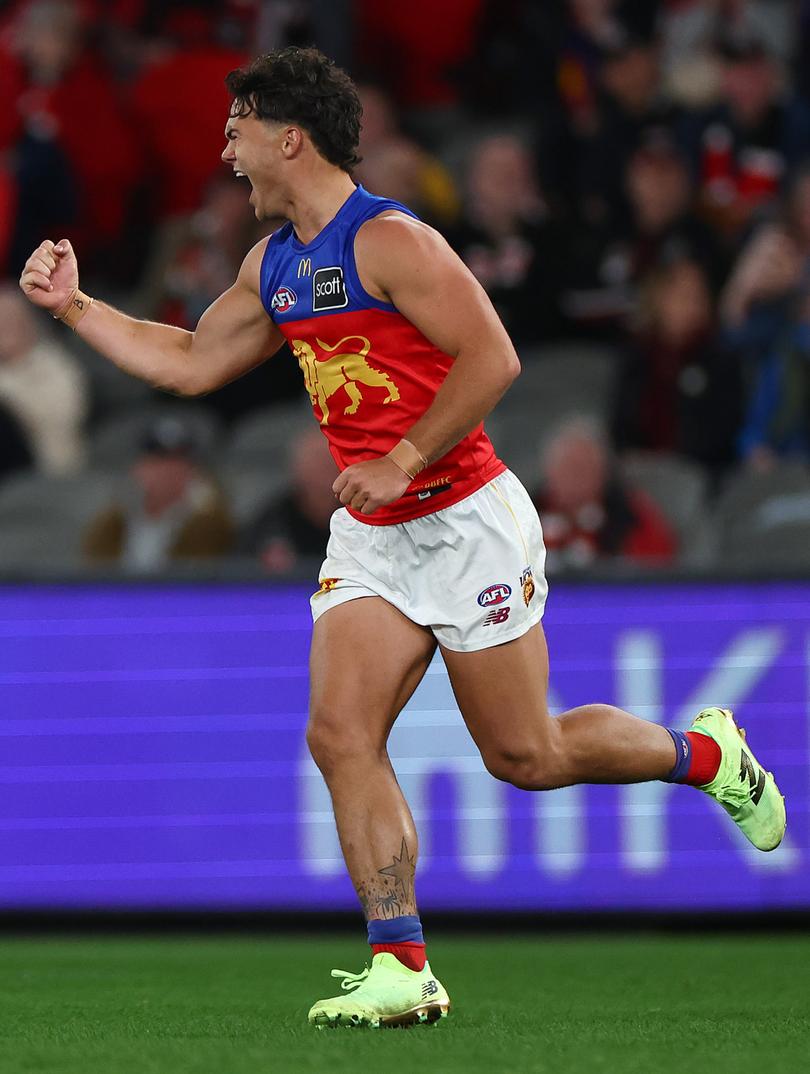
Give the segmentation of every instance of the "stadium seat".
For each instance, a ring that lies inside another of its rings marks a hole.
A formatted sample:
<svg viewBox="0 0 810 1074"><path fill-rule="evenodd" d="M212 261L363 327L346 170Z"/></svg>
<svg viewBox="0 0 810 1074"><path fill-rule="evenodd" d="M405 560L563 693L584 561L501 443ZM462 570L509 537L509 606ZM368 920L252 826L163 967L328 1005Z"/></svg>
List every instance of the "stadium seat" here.
<svg viewBox="0 0 810 1074"><path fill-rule="evenodd" d="M262 510L282 493L287 484L287 476L286 468L269 466L265 461L257 465L238 460L229 464L224 464L216 468L215 472L227 496L230 509L237 528L241 530L250 525Z"/></svg>
<svg viewBox="0 0 810 1074"><path fill-rule="evenodd" d="M572 412L589 414L606 422L612 413L618 368L617 353L610 347L580 343L561 343L521 350L522 373L507 397L510 401L516 396L522 399L539 401L541 395L553 402L561 419Z"/></svg>
<svg viewBox="0 0 810 1074"><path fill-rule="evenodd" d="M485 427L498 455L525 485L530 489L539 482L540 466L540 446L544 438L543 430L550 428L551 416L545 416L540 407L535 413L501 406L486 422Z"/></svg>
<svg viewBox="0 0 810 1074"><path fill-rule="evenodd" d="M90 465L101 467L122 467L128 465L139 453L144 436L155 421L165 416L175 417L191 428L203 459L211 462L221 438L221 424L217 416L201 404L188 401L167 401L156 403L111 417L100 426L90 438Z"/></svg>
<svg viewBox="0 0 810 1074"><path fill-rule="evenodd" d="M91 519L109 503L122 476L120 471L96 470L69 477L47 477L29 473L11 478L0 487L0 567L4 570L56 569L73 568L81 563L81 543L84 532Z"/></svg>
<svg viewBox="0 0 810 1074"><path fill-rule="evenodd" d="M539 468L538 458L543 444L561 423L575 415L586 415L608 428L614 401L617 367L615 352L610 348L584 344L560 344L522 350L522 374L487 421L486 427L499 454L523 481L530 484L536 482Z"/></svg>
<svg viewBox="0 0 810 1074"><path fill-rule="evenodd" d="M770 472L760 473L741 471L729 481L717 504L714 529L717 535L717 550L721 562L741 569L807 569L810 565L810 471L802 465L786 464Z"/></svg>
<svg viewBox="0 0 810 1074"><path fill-rule="evenodd" d="M280 467L285 473L290 446L300 432L312 426L313 416L309 403L303 404L297 402L289 405L275 405L251 412L235 424L231 435L223 450L223 462L229 466L239 463L246 463L256 466Z"/></svg>
<svg viewBox="0 0 810 1074"><path fill-rule="evenodd" d="M106 415L111 413L125 411L146 406L154 395L154 391L148 383L124 372L107 359L90 348L82 339L71 332L61 332L58 340L74 355L80 364L87 379L94 412Z"/></svg>
<svg viewBox="0 0 810 1074"><path fill-rule="evenodd" d="M648 452L639 452L625 455L620 462L620 473L628 483L641 489L653 499L676 532L679 539L679 559L682 564L699 565L711 560L711 548L706 518L708 483L708 475L700 465L682 457Z"/></svg>
<svg viewBox="0 0 810 1074"><path fill-rule="evenodd" d="M530 483L537 481L539 454L549 436L567 419L577 415L587 416L608 427L612 410L618 364L611 348L576 344L560 344L546 347L527 348L521 351L522 372L486 423L496 451L523 482Z"/></svg>

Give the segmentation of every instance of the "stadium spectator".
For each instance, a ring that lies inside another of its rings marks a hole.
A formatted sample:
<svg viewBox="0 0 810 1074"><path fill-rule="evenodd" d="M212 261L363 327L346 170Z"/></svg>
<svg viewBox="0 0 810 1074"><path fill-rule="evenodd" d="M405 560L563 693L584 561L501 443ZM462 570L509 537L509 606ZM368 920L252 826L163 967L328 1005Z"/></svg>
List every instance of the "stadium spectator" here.
<svg viewBox="0 0 810 1074"><path fill-rule="evenodd" d="M555 105L560 82L559 59L566 23L563 4L505 3L501 0L484 0L477 26L475 50L462 69L466 108L474 115L501 118L505 114L534 123L545 120L545 112Z"/></svg>
<svg viewBox="0 0 810 1074"><path fill-rule="evenodd" d="M69 229L72 240L81 245L87 264L93 256L102 256L122 233L132 195L141 175L141 155L114 82L98 53L86 45L86 27L79 4L62 0L39 0L20 9L13 24L9 43L0 48L0 83L11 103L0 129L0 150L14 150L18 183L16 231L11 257L12 267L20 266L31 244L39 242L44 228L63 233ZM107 266L108 272L116 270L114 262Z"/></svg>
<svg viewBox="0 0 810 1074"><path fill-rule="evenodd" d="M246 251L259 237L255 216L248 200L249 187L223 168L207 187L204 198L195 213L179 222L166 236L166 241L155 264L150 267L150 281L145 288L149 303L157 318L193 330L202 314L212 301L234 282Z"/></svg>
<svg viewBox="0 0 810 1074"><path fill-rule="evenodd" d="M541 485L532 495L540 515L547 552L546 570L551 573L567 568L585 568L601 560L619 559L652 565L661 565L673 561L677 548L676 538L660 510L644 492L626 486L618 476L609 443L602 430L588 418L576 417L567 420L548 441L542 456Z"/></svg>
<svg viewBox="0 0 810 1074"><path fill-rule="evenodd" d="M692 257L706 268L713 286L719 287L727 267L727 261L716 235L694 210L694 196L687 163L679 151L672 135L664 129L652 133L629 159L625 180L630 216L627 231L630 243L629 279L637 281L664 258L676 255Z"/></svg>
<svg viewBox="0 0 810 1074"><path fill-rule="evenodd" d="M248 60L244 52L216 43L214 26L204 12L190 7L170 8L165 11L161 29L164 48L155 54L132 86L131 102L153 181L157 212L161 218L192 213L201 204L208 182L223 168L219 157L224 143L223 129L231 101L223 82L227 73Z"/></svg>
<svg viewBox="0 0 810 1074"><path fill-rule="evenodd" d="M807 62L807 57L810 53L810 0L798 0L795 12L795 20L791 27L794 38L795 49L792 75L797 92L807 104L810 100L810 66Z"/></svg>
<svg viewBox="0 0 810 1074"><path fill-rule="evenodd" d="M795 44L793 0L678 0L662 5L659 26L662 44L663 64L668 74L687 68L693 71L695 62L703 63L710 54L718 37L757 38L766 43L769 51L783 61L789 59Z"/></svg>
<svg viewBox="0 0 810 1074"><path fill-rule="evenodd" d="M716 470L732 464L736 456L735 438L741 415L741 385L738 359L720 340L715 322L710 284L702 262L678 252L650 273L643 286L637 329L625 348L614 426L614 442L619 449L631 448L682 454Z"/></svg>
<svg viewBox="0 0 810 1074"><path fill-rule="evenodd" d="M31 450L24 432L14 415L0 401L0 481L17 472L29 469L33 463Z"/></svg>
<svg viewBox="0 0 810 1074"><path fill-rule="evenodd" d="M141 292L142 304L150 317L192 330L207 307L235 281L244 254L268 229L267 225L258 226L247 198L248 186L225 170L208 185L204 201L197 212L164 229L161 243L157 246ZM301 396L304 390L298 367L286 345L275 357L207 398L206 405L229 423L254 409Z"/></svg>
<svg viewBox="0 0 810 1074"><path fill-rule="evenodd" d="M769 469L779 457L810 458L810 254L810 175L806 171L796 180L785 222L763 225L744 250L723 295L722 309L728 340L740 355L744 373L745 415L739 438L740 455L754 468Z"/></svg>
<svg viewBox="0 0 810 1074"><path fill-rule="evenodd" d="M290 482L288 490L266 507L241 538L238 549L242 555L257 557L268 574L282 574L291 571L302 561L322 561L329 537L330 518L338 505L332 487L338 471L329 452L327 441L319 429L313 427L302 434L294 445L291 453Z"/></svg>
<svg viewBox="0 0 810 1074"><path fill-rule="evenodd" d="M84 458L83 424L89 408L88 388L82 372L73 358L60 344L41 335L32 307L25 300L17 287L8 284L0 287L0 402L16 421L26 441L35 467L45 474L69 473L79 468Z"/></svg>
<svg viewBox="0 0 810 1074"><path fill-rule="evenodd" d="M782 188L789 170L801 162L810 144L810 115L803 102L786 94L777 61L762 38L727 35L718 43L717 52L721 66L721 99L714 107L685 117L681 125L682 136L698 182L700 198L718 228L735 237L751 220L755 212L773 201Z"/></svg>
<svg viewBox="0 0 810 1074"><path fill-rule="evenodd" d="M438 13L434 0L412 0L407 4L382 4L375 0L361 0L356 6L358 48L357 61L368 78L388 90L399 107L412 112L416 110L450 112L460 103L460 70L475 48L476 34L483 7L483 0L445 0Z"/></svg>
<svg viewBox="0 0 810 1074"><path fill-rule="evenodd" d="M224 495L197 457L193 435L183 423L174 417L161 417L144 438L141 453L131 468L130 481L123 487L121 497L90 522L83 541L83 553L89 561L97 563L113 561L130 570L147 573L167 568L173 562L221 557L230 551L233 539L233 527Z"/></svg>
<svg viewBox="0 0 810 1074"><path fill-rule="evenodd" d="M562 306L573 333L615 339L630 308L632 295L628 289L630 268L626 249L631 210L627 181L628 169L638 151L665 139L673 121L673 108L662 92L657 46L643 22L623 22L612 17L597 37L588 37L589 63L595 67L593 87L582 71L576 78L570 69L560 87L569 117L566 130L558 133L557 142L544 148L566 162L555 179L561 202L567 206L571 222L566 223L567 266Z"/></svg>
<svg viewBox="0 0 810 1074"><path fill-rule="evenodd" d="M466 173L465 210L459 225L448 236L451 243L488 293L516 344L538 343L560 333L559 293L565 249L565 237L556 221L550 215L538 185L531 153L521 139L508 133L484 138L473 147Z"/></svg>
<svg viewBox="0 0 810 1074"><path fill-rule="evenodd" d="M17 209L19 194L16 174L7 158L0 151L0 278L3 274L3 268L9 264L10 253L14 230L16 225Z"/></svg>
<svg viewBox="0 0 810 1074"><path fill-rule="evenodd" d="M597 328L602 339L607 333L623 338L626 320L636 306L639 283L645 275L667 258L691 256L707 268L713 288L720 289L728 259L716 235L695 211L693 190L687 165L672 136L664 127L647 133L642 143L630 157L625 176L626 214L612 226L578 228L569 235L569 283L564 300L566 312L578 321L577 328L581 333L590 324Z"/></svg>
<svg viewBox="0 0 810 1074"><path fill-rule="evenodd" d="M617 224L623 217L626 205L623 184L628 162L635 151L650 133L671 124L672 110L662 93L658 52L654 40L623 32L616 39L605 43L599 73L598 91L590 107L583 113L575 112L572 116L574 137L573 192L585 221L594 224Z"/></svg>
<svg viewBox="0 0 810 1074"><path fill-rule="evenodd" d="M583 134L596 123L602 66L605 55L625 47L629 40L648 41L652 39L656 23L656 5L637 0L622 2L615 0L568 0L564 7L562 37L559 47L558 79L561 94L576 129Z"/></svg>
<svg viewBox="0 0 810 1074"><path fill-rule="evenodd" d="M363 111L360 146L361 163L355 169L355 178L373 193L399 200L433 226L444 229L456 221L459 210L459 198L451 176L440 161L404 135L400 129L390 100L380 88L366 85L359 88Z"/></svg>

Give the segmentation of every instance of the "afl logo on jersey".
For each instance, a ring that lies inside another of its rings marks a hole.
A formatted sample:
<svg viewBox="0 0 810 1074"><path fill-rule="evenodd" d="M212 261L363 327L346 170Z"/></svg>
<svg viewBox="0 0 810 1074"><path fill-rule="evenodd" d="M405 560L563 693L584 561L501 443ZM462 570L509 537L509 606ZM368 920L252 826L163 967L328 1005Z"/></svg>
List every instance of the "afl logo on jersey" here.
<svg viewBox="0 0 810 1074"><path fill-rule="evenodd" d="M273 296L271 304L271 309L282 314L287 312L295 306L297 302L297 296L291 288L287 287L282 287L277 290Z"/></svg>
<svg viewBox="0 0 810 1074"><path fill-rule="evenodd" d="M489 586L480 593L477 599L478 603L481 607L487 608L499 605L509 599L512 591L510 586L504 583L494 584Z"/></svg>
<svg viewBox="0 0 810 1074"><path fill-rule="evenodd" d="M339 266L330 267L317 269L313 276L313 295L312 310L316 311L343 308L348 305L348 297L346 291L343 269Z"/></svg>

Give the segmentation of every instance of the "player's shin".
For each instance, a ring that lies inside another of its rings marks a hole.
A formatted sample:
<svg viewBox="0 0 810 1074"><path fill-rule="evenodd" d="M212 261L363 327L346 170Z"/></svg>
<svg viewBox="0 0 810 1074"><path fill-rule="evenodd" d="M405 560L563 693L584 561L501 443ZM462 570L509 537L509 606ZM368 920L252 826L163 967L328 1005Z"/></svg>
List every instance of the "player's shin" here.
<svg viewBox="0 0 810 1074"><path fill-rule="evenodd" d="M342 765L323 771L331 792L334 813L344 859L368 923L368 938L374 953L391 952L409 969L421 970L425 962L425 948L416 905L414 881L418 850L417 837L412 816L389 762L376 757L366 757L362 765Z"/></svg>
<svg viewBox="0 0 810 1074"><path fill-rule="evenodd" d="M364 906L367 916L368 940L374 955L386 952L393 954L402 964L415 971L422 971L426 961L425 946L420 919L417 912L414 886L416 862L416 845L409 848L407 839L403 836L398 854L394 854L391 861L377 870L374 877L369 877L362 889Z"/></svg>

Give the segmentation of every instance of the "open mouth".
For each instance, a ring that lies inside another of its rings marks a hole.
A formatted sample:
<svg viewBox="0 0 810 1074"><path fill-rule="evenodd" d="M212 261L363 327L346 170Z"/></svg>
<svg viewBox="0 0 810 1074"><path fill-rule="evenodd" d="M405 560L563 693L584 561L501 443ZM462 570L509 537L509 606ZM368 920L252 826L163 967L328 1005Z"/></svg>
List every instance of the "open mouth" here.
<svg viewBox="0 0 810 1074"><path fill-rule="evenodd" d="M253 185L248 174L240 170L234 168L234 175L236 178L245 179L249 182L251 188L250 191L250 199L253 195Z"/></svg>

